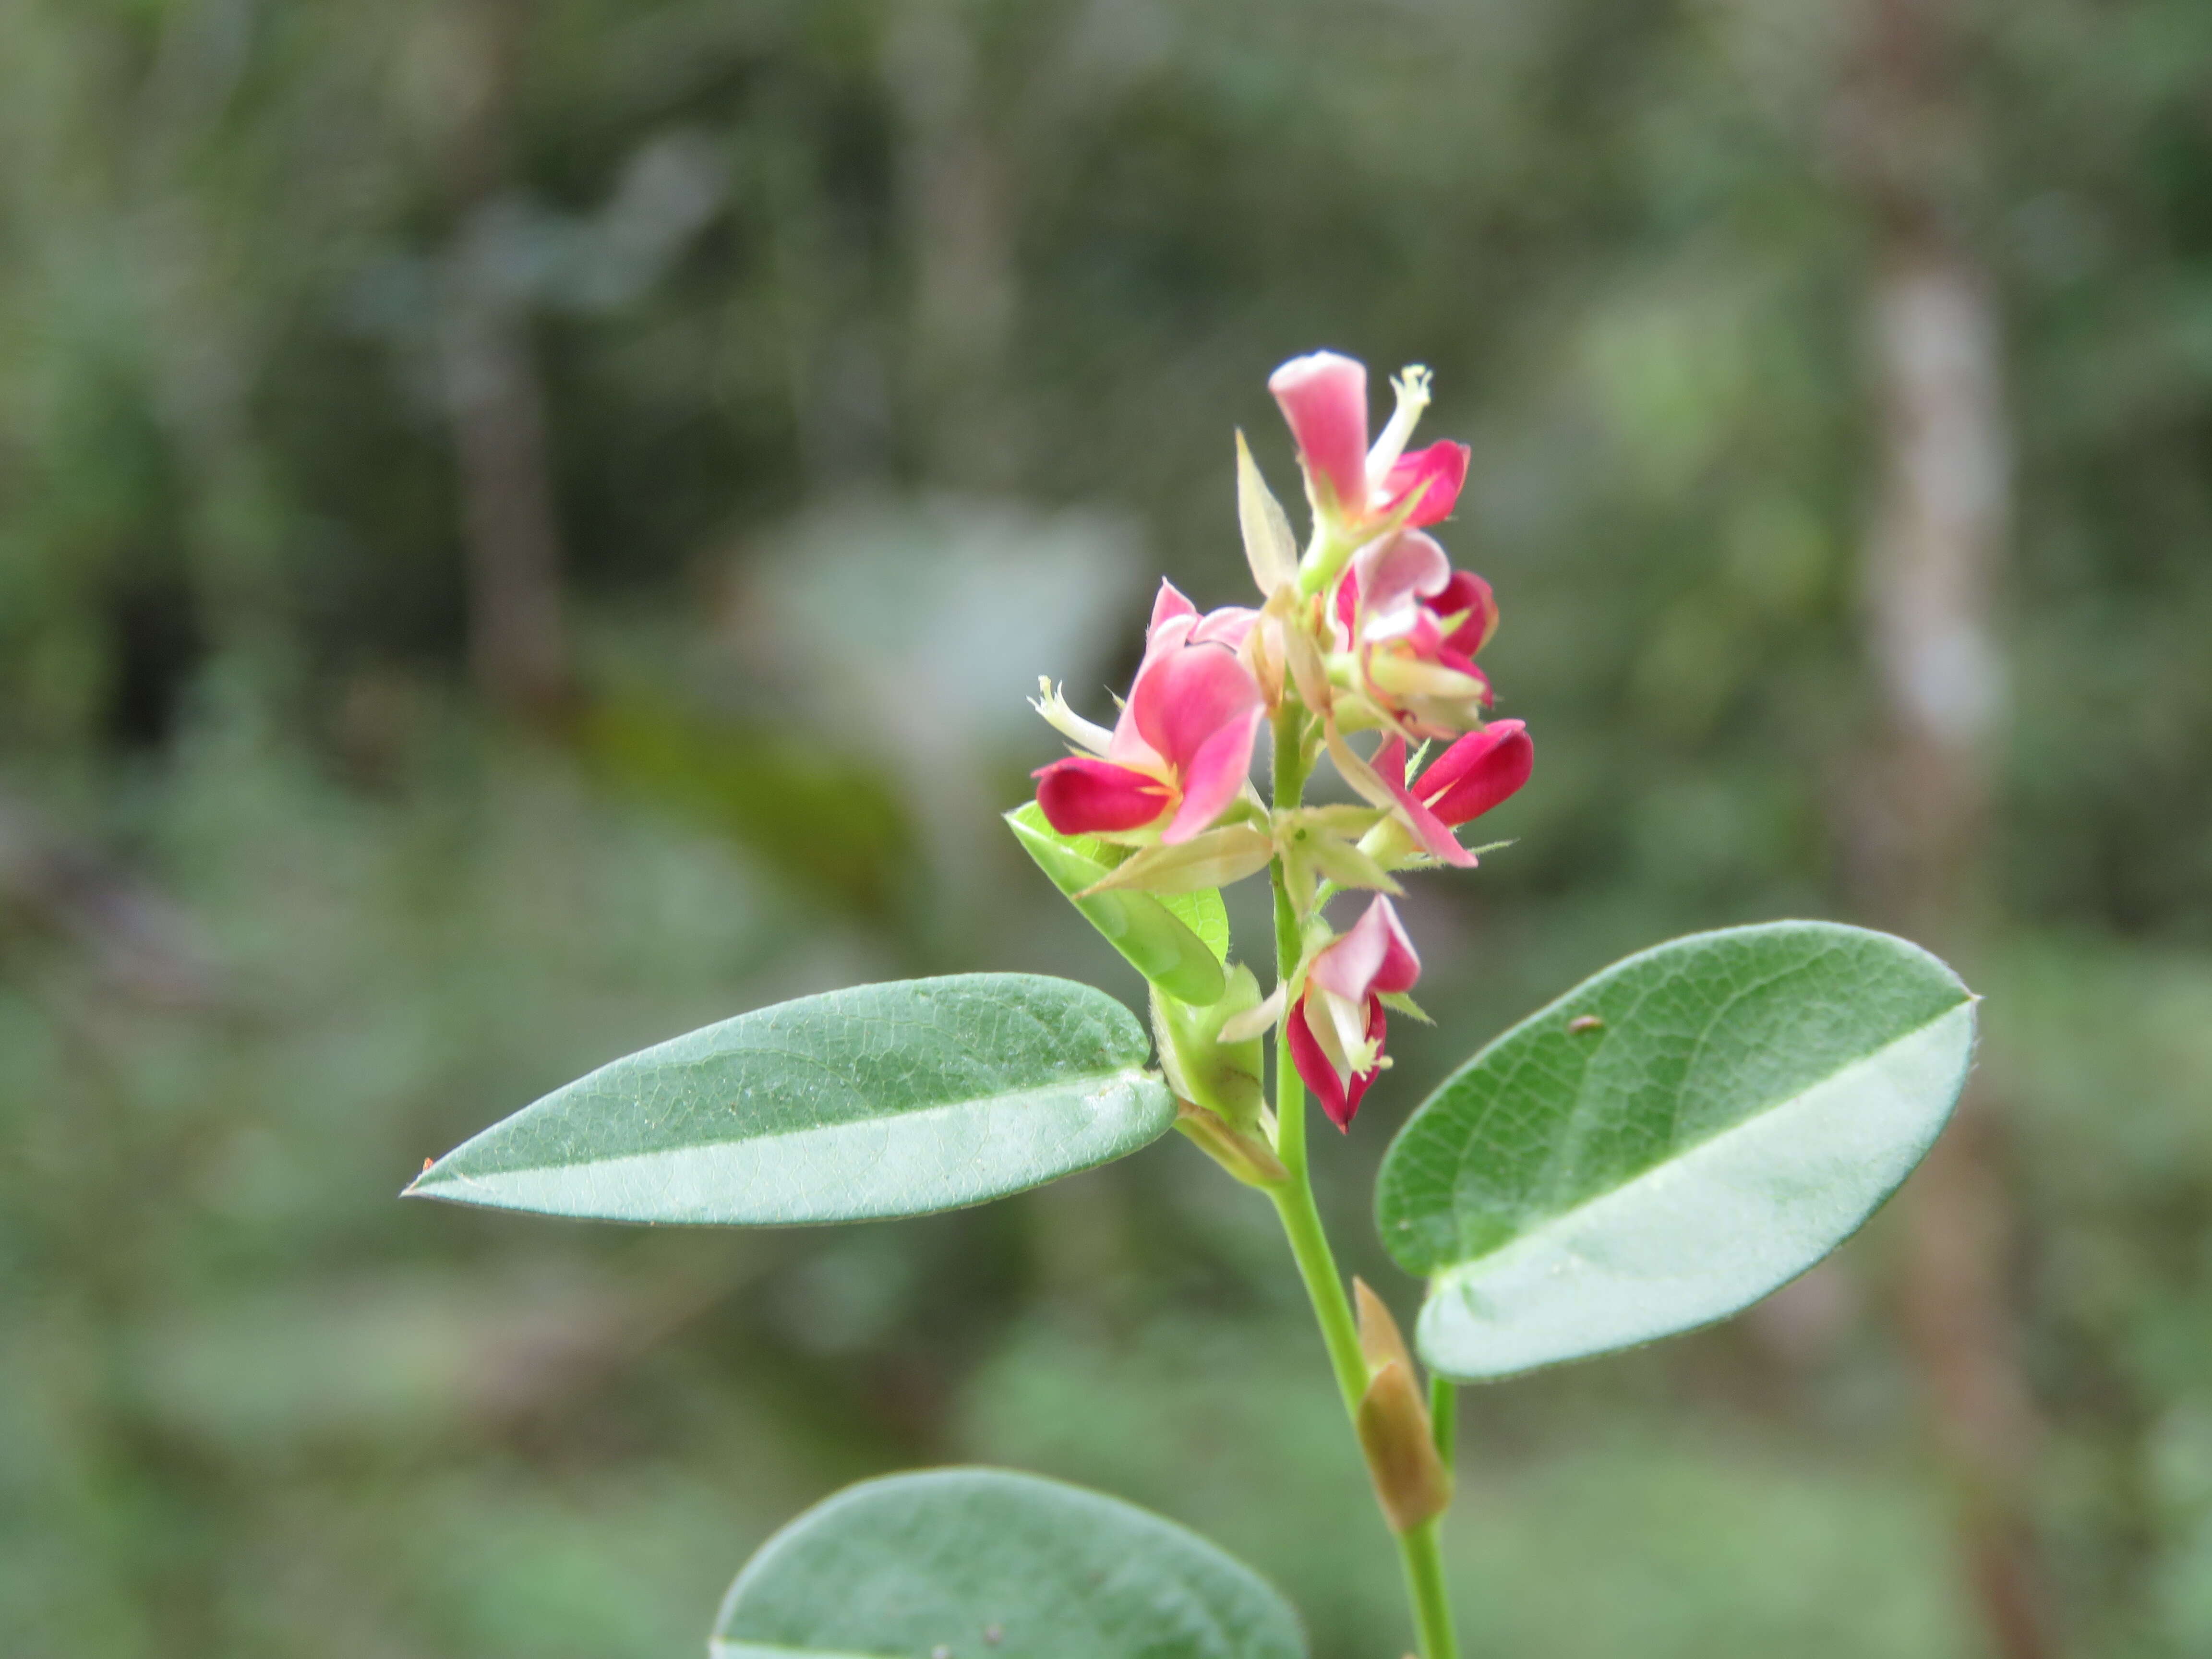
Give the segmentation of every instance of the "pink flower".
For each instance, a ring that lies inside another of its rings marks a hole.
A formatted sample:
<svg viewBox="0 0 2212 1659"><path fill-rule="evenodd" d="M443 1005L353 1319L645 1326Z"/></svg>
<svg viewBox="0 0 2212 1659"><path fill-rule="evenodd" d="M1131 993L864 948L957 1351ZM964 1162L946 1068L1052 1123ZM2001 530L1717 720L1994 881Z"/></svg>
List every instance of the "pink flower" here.
<svg viewBox="0 0 2212 1659"><path fill-rule="evenodd" d="M1393 795L1423 849L1444 863L1470 868L1477 861L1451 832L1451 829L1490 811L1526 785L1533 769L1533 745L1521 720L1503 720L1461 738L1425 768L1418 780L1408 782L1405 776L1407 750L1403 738L1395 734L1376 753L1370 765Z"/></svg>
<svg viewBox="0 0 2212 1659"><path fill-rule="evenodd" d="M1381 996L1409 991L1419 977L1419 960L1388 897L1377 896L1351 930L1319 951L1307 969L1306 989L1288 1019L1288 1037L1295 1066L1332 1121L1346 1133L1370 1084L1380 1068L1387 1025Z"/></svg>
<svg viewBox="0 0 2212 1659"><path fill-rule="evenodd" d="M1220 643L1233 651L1240 647L1257 620L1260 612L1251 607L1224 606L1201 615L1192 603L1170 582L1163 579L1147 629L1146 659L1169 647L1189 643Z"/></svg>
<svg viewBox="0 0 2212 1659"><path fill-rule="evenodd" d="M1364 364L1334 352L1321 351L1291 360L1274 370L1267 384L1289 425L1310 477L1327 487L1342 509L1357 513L1366 501L1367 376Z"/></svg>
<svg viewBox="0 0 2212 1659"><path fill-rule="evenodd" d="M1403 448L1429 397L1427 371L1409 368L1396 384L1398 410L1372 449L1368 443L1367 371L1358 361L1325 350L1290 360L1273 372L1268 384L1293 434L1315 493L1349 530L1383 521L1412 501L1407 524L1431 525L1449 515L1465 482L1471 451L1464 445L1445 441L1407 455Z"/></svg>
<svg viewBox="0 0 2212 1659"><path fill-rule="evenodd" d="M1249 608L1226 607L1202 616L1174 586L1163 581L1148 631L1146 654L1121 715L1110 734L1067 715L1055 696L1043 709L1049 720L1093 752L1060 760L1036 771L1038 802L1048 822L1061 834L1127 836L1161 825L1159 841L1174 845L1204 831L1238 795L1245 781L1263 708L1259 688L1237 653L1257 615Z"/></svg>
<svg viewBox="0 0 2212 1659"><path fill-rule="evenodd" d="M1475 725L1493 697L1489 681L1472 659L1495 631L1499 615L1489 586L1473 573L1454 571L1442 547L1423 532L1407 530L1369 543L1356 553L1337 586L1334 608L1337 647L1355 659L1358 688L1388 723L1421 737L1449 737Z"/></svg>
<svg viewBox="0 0 2212 1659"><path fill-rule="evenodd" d="M1417 489L1421 492L1404 522L1414 528L1436 524L1449 517L1464 486L1471 459L1471 447L1447 440L1399 458L1384 471L1370 501L1369 520L1378 520L1392 516Z"/></svg>

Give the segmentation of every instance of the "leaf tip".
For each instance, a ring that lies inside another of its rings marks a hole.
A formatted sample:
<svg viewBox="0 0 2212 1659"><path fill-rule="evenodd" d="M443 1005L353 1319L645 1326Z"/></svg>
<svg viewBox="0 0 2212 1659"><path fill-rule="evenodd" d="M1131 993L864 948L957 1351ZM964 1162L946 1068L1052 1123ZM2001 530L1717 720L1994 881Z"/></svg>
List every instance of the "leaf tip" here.
<svg viewBox="0 0 2212 1659"><path fill-rule="evenodd" d="M438 1189L449 1184L453 1179L451 1173L444 1168L442 1160L426 1157L420 1170L400 1191L398 1197L431 1199L441 1196Z"/></svg>

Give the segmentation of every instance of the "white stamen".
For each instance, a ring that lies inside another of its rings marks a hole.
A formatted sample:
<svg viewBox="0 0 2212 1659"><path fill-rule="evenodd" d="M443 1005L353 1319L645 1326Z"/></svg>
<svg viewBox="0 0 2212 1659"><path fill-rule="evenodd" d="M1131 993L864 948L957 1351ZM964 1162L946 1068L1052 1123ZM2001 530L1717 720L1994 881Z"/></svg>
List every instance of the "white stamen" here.
<svg viewBox="0 0 2212 1659"><path fill-rule="evenodd" d="M1392 467L1398 462L1431 398L1431 371L1419 364L1407 366L1393 383L1397 403L1391 419L1370 451L1366 464L1367 482L1370 492L1380 492Z"/></svg>
<svg viewBox="0 0 2212 1659"><path fill-rule="evenodd" d="M1357 1003L1316 987L1333 1026L1349 1071L1357 1073L1372 1066L1373 1051L1367 1037L1367 1011L1364 1001Z"/></svg>
<svg viewBox="0 0 2212 1659"><path fill-rule="evenodd" d="M1048 677L1039 676L1041 697L1030 699L1037 713L1071 742L1100 757L1107 755L1112 732L1078 715L1066 702L1060 690L1054 688Z"/></svg>

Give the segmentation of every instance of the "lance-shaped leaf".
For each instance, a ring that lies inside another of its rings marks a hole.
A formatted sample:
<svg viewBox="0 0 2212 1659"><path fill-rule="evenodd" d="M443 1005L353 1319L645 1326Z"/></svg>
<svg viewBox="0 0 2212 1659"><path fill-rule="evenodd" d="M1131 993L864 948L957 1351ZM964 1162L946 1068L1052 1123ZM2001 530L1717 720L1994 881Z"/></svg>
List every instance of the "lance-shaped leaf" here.
<svg viewBox="0 0 2212 1659"><path fill-rule="evenodd" d="M1033 800L1005 817L1024 849L1091 925L1149 981L1180 1000L1200 1006L1211 1005L1223 995L1229 934L1226 914L1217 890L1209 889L1163 896L1132 890L1090 891L1115 869L1121 848L1110 848L1092 838L1062 836L1052 829Z"/></svg>
<svg viewBox="0 0 2212 1659"><path fill-rule="evenodd" d="M1238 516L1248 565L1262 595L1270 595L1296 575L1299 553L1286 514L1269 489L1251 455L1241 429L1236 434Z"/></svg>
<svg viewBox="0 0 2212 1659"><path fill-rule="evenodd" d="M410 1195L573 1217L651 1223L792 1224L915 1215L980 1203L1120 1157L1150 1143L1173 1126L1174 1098L1144 1067L1149 1045L1139 1020L1108 994L1072 981L1026 975L970 975L857 987L763 1008L615 1060L488 1129L428 1167L408 1189Z"/></svg>
<svg viewBox="0 0 2212 1659"><path fill-rule="evenodd" d="M1386 812L1395 811L1398 799L1371 764L1353 750L1333 720L1326 725L1326 746L1334 765L1349 785L1372 805Z"/></svg>
<svg viewBox="0 0 2212 1659"><path fill-rule="evenodd" d="M1326 834L1314 837L1304 851L1315 869L1340 887L1374 890L1395 896L1403 894L1401 884L1356 844Z"/></svg>
<svg viewBox="0 0 2212 1659"><path fill-rule="evenodd" d="M1378 1221L1385 1244L1405 1268L1432 1278L1416 1342L1430 1365L1458 1379L1492 1378L1649 1340L1730 1316L1810 1267L1856 1230L1917 1164L1944 1124L1963 1085L1974 1045L1973 997L1943 963L1908 942L1828 922L1787 922L1690 936L1619 963L1498 1038L1443 1084L1412 1117L1388 1152L1378 1182Z"/></svg>
<svg viewBox="0 0 2212 1659"><path fill-rule="evenodd" d="M896 1475L850 1487L799 1517L762 1547L730 1589L709 1641L711 1659L918 1659L935 1654L982 1659L1298 1659L1306 1652L1295 1614L1273 1588L1216 1547L1178 1526L1114 1498L1032 1476L975 1468Z"/></svg>
<svg viewBox="0 0 2212 1659"><path fill-rule="evenodd" d="M1172 894L1225 886L1266 868L1274 855L1273 842L1268 831L1247 823L1225 825L1200 834L1183 842L1146 847L1109 872L1091 890L1139 890Z"/></svg>

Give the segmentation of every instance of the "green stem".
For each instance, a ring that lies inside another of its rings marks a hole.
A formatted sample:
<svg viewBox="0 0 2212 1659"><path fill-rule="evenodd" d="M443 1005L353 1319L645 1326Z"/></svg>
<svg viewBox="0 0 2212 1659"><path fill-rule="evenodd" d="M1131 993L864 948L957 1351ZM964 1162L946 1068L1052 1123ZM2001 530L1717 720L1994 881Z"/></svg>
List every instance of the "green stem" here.
<svg viewBox="0 0 2212 1659"><path fill-rule="evenodd" d="M1457 1659L1457 1646L1438 1542L1441 1516L1424 1522L1399 1538L1407 1589L1423 1659Z"/></svg>
<svg viewBox="0 0 2212 1659"><path fill-rule="evenodd" d="M1288 1030L1295 1012L1287 1005L1279 1024L1276 1081L1277 1152L1288 1179L1269 1189L1316 1316L1348 1417L1355 1429L1369 1377L1353 1310L1329 1245L1310 1183L1305 1135L1305 1093L1291 1053ZM1458 1659L1438 1541L1439 1517L1397 1536L1422 1659ZM1279 811L1295 808L1301 800L1305 775L1303 710L1288 700L1273 721L1274 805ZM1303 921L1292 900L1280 860L1272 866L1279 983L1287 983L1303 952ZM1449 1386L1438 1379L1431 1393L1443 1407L1435 1419L1441 1448L1448 1448L1451 1431Z"/></svg>
<svg viewBox="0 0 2212 1659"><path fill-rule="evenodd" d="M1302 1170L1293 1170L1289 1182L1270 1190L1313 1308L1346 1410L1356 1427L1358 1411L1369 1382L1354 1314L1333 1257L1310 1187ZM1302 1100L1292 1109L1303 1110Z"/></svg>
<svg viewBox="0 0 2212 1659"><path fill-rule="evenodd" d="M1329 1246L1310 1185L1305 1134L1305 1093L1290 1048L1289 1030L1294 1012L1287 1005L1279 1025L1276 1077L1277 1151L1290 1179L1270 1191L1316 1316L1347 1412L1355 1419L1368 1380L1353 1313ZM1302 799L1305 769L1302 726L1305 716L1294 702L1286 702L1273 722L1274 804L1278 810L1294 809ZM1303 951L1301 921L1280 860L1272 866L1279 982L1287 982Z"/></svg>
<svg viewBox="0 0 2212 1659"><path fill-rule="evenodd" d="M1297 1186L1305 1186L1307 1165L1303 1088L1291 1057L1289 1038L1291 1011L1286 1004L1277 1030L1277 1151ZM1273 804L1278 811L1296 809L1302 799L1305 771L1301 712L1294 702L1286 701L1273 720ZM1293 902L1282 860L1279 858L1271 865L1279 985L1285 985L1303 951L1301 919Z"/></svg>

